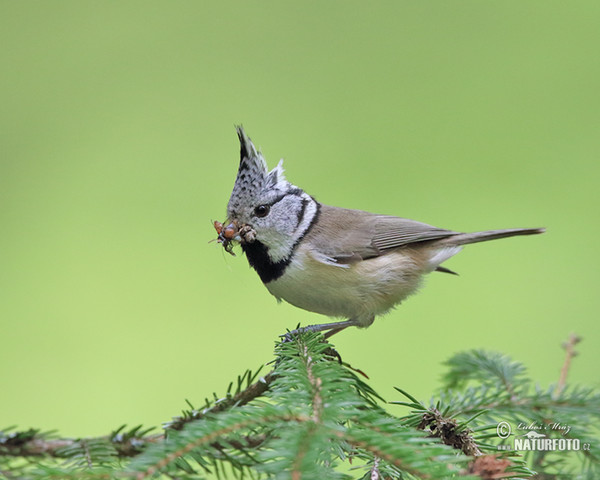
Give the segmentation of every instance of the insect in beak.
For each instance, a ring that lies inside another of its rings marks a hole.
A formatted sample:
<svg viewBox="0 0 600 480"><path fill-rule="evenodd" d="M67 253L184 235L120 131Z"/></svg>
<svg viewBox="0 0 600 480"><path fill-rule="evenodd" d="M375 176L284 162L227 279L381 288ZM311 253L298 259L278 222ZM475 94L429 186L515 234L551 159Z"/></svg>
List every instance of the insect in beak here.
<svg viewBox="0 0 600 480"><path fill-rule="evenodd" d="M217 241L218 243L222 244L225 250L232 255L235 256L232 250L233 246L232 240L233 241L241 242L241 238L238 233L238 229L237 222L233 221L226 226L223 225L223 223L216 221L213 222L214 227L218 234Z"/></svg>

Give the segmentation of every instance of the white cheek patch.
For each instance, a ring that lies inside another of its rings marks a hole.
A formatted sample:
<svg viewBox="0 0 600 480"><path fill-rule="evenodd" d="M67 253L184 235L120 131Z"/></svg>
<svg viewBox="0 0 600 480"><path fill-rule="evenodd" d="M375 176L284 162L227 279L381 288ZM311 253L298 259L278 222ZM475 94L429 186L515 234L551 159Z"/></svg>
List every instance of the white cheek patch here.
<svg viewBox="0 0 600 480"><path fill-rule="evenodd" d="M275 219L275 224L262 232L257 229L257 239L261 241L264 245L268 247L268 255L272 262L276 263L290 258L298 244L309 229L314 219L318 209L318 204L307 194L303 192L301 195L291 194L296 203L288 205L289 211ZM306 203L300 223L296 215L300 210L303 201Z"/></svg>

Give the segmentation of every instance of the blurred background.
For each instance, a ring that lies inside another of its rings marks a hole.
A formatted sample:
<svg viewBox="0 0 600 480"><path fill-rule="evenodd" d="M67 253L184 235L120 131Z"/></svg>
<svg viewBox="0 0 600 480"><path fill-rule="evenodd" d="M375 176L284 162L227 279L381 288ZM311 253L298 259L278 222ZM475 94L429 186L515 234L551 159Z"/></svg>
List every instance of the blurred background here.
<svg viewBox="0 0 600 480"><path fill-rule="evenodd" d="M233 2L152 1L106 2L4 2L0 4L1 105L0 114L0 425L52 429L69 436L102 435L122 424L160 425L191 402L197 405L214 392L222 395L235 376L270 361L277 336L299 324L323 323L328 319L274 301L242 256L229 257L216 242L212 220L223 220L240 157L234 125L242 124L272 168L282 156L288 179L325 203L412 218L444 228L467 231L509 227L548 227L547 234L470 246L446 264L461 275L431 274L423 290L366 330L352 329L332 338L344 361L369 374L372 386L388 400L401 400L395 385L426 401L439 384L443 361L457 351L475 348L498 350L526 363L530 375L544 386L557 381L565 353L559 346L572 331L584 337L568 379L598 387L600 358L598 277L600 109L600 3L593 1L429 1Z"/></svg>

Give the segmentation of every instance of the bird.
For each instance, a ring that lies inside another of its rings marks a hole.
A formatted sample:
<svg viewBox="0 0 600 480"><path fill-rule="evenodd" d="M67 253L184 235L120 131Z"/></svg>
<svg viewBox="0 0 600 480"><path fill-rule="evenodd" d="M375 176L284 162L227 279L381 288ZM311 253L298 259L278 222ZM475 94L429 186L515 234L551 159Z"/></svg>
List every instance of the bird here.
<svg viewBox="0 0 600 480"><path fill-rule="evenodd" d="M545 228L514 228L465 233L436 227L410 219L326 205L285 179L282 160L270 172L261 152L257 150L241 126L236 126L240 143L240 161L236 179L227 206L227 218L224 223L214 222L218 235L217 239L230 254L234 244L240 245L249 263L272 295L302 309L342 320L298 328L291 333L302 331L324 332L326 338L351 326L362 328L370 326L376 317L388 312L420 288L424 276L435 271L455 274L442 264L460 251L464 245L508 237L543 233Z"/></svg>

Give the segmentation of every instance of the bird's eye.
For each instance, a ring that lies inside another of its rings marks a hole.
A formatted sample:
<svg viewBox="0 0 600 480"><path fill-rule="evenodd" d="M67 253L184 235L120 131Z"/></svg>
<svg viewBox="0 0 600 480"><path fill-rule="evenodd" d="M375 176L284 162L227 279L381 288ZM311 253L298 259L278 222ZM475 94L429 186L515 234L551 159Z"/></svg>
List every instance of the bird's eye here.
<svg viewBox="0 0 600 480"><path fill-rule="evenodd" d="M254 212L256 216L261 218L267 216L271 208L267 205L260 205L255 208Z"/></svg>

